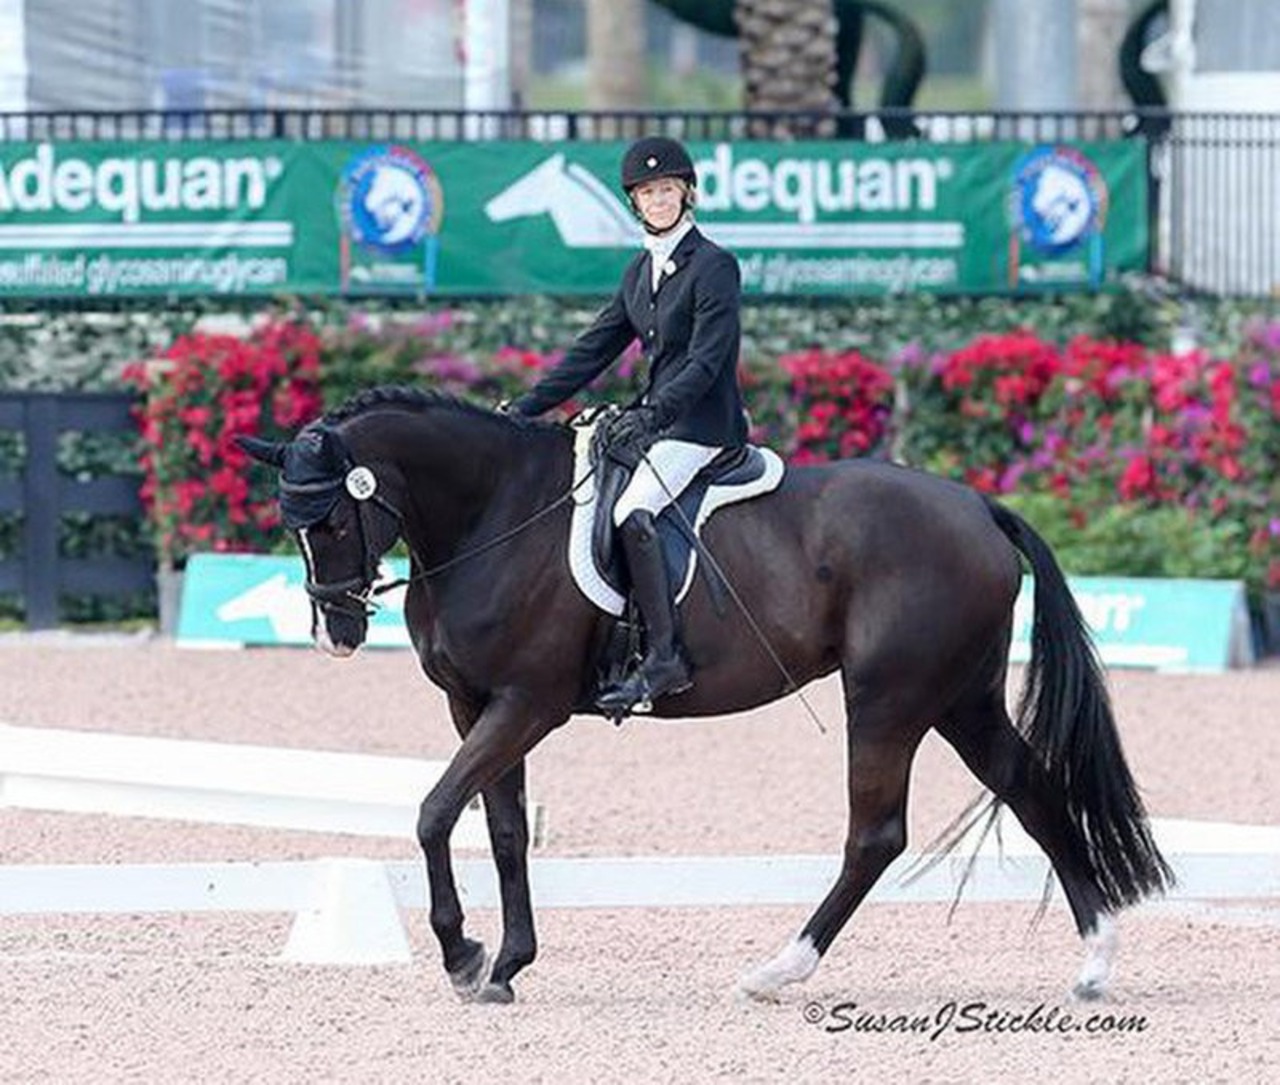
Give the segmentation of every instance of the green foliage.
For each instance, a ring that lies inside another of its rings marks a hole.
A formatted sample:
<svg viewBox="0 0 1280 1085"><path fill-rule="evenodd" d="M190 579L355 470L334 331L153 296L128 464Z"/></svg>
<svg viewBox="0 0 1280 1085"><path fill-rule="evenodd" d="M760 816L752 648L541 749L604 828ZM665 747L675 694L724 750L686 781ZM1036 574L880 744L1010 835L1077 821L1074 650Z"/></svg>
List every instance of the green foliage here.
<svg viewBox="0 0 1280 1085"><path fill-rule="evenodd" d="M1238 522L1216 520L1179 505L1151 508L1132 502L1113 503L1084 518L1074 516L1070 507L1054 495L1043 493L1012 493L1000 499L1027 519L1052 546L1064 570L1071 574L1147 577L1245 579L1249 574L1250 559L1247 529Z"/></svg>

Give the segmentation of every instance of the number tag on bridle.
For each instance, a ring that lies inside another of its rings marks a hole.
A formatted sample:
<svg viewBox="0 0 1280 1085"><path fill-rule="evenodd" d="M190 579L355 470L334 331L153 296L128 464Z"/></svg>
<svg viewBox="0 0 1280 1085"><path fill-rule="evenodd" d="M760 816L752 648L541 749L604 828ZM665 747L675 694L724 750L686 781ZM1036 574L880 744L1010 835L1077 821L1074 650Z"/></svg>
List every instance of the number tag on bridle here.
<svg viewBox="0 0 1280 1085"><path fill-rule="evenodd" d="M362 466L356 466L349 471L345 479L345 485L349 494L358 501L365 501L371 498L375 492L377 487L376 477L369 468Z"/></svg>

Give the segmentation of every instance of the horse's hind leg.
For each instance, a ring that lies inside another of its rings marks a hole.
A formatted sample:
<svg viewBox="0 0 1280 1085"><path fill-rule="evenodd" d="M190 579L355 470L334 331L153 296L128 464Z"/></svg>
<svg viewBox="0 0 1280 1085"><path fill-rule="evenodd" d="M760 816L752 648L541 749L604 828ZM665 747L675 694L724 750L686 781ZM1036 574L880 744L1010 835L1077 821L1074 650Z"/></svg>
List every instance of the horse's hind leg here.
<svg viewBox="0 0 1280 1085"><path fill-rule="evenodd" d="M833 941L886 868L906 846L906 807L910 766L926 728L912 723L913 714L900 702L891 697L870 698L864 691L848 712L848 769L849 825L841 870L831 890L796 938L773 958L749 972L738 982L741 993L763 1000L775 999L784 986L809 979Z"/></svg>
<svg viewBox="0 0 1280 1085"><path fill-rule="evenodd" d="M1116 950L1116 934L1113 920L1104 907L1087 862L1087 844L1071 826L1063 796L1056 791L1021 735L1017 732L1006 711L1002 679L998 686L951 710L937 728L981 782L1011 809L1025 829L1047 855L1061 883L1078 930L1086 945L1086 959L1073 987L1075 997L1089 999L1103 996Z"/></svg>

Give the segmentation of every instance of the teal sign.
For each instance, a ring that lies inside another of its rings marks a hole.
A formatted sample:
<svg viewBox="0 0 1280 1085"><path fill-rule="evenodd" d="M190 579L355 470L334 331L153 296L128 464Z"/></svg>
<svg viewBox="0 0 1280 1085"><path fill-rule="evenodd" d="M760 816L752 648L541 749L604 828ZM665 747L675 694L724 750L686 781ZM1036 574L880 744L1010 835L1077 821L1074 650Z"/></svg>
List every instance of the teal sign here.
<svg viewBox="0 0 1280 1085"><path fill-rule="evenodd" d="M391 143L257 141L157 142L0 143L0 296L79 297L300 294L325 295L610 294L642 237L616 181L624 143L463 142ZM909 292L1017 292L1104 287L1145 264L1148 245L1145 146L1139 140L1035 146L1021 143L690 142L699 178L699 227L739 257L746 293L775 295L879 295Z"/></svg>
<svg viewBox="0 0 1280 1085"><path fill-rule="evenodd" d="M1082 577L1069 579L1072 593L1090 627L1104 664L1163 670L1217 670L1252 662L1249 622L1242 584L1236 581ZM311 606L303 586L305 575L301 558L280 556L197 554L186 565L176 640L181 645L311 645ZM409 647L403 616L403 588L379 596L381 607L371 619L367 644L374 647ZM1011 659L1024 663L1029 657L1029 636L1032 613L1032 582L1027 578L1017 601ZM407 561L391 558L381 569L385 580L407 576Z"/></svg>
<svg viewBox="0 0 1280 1085"><path fill-rule="evenodd" d="M1106 665L1180 671L1215 671L1252 662L1252 644L1244 588L1240 582L1221 580L1074 577L1069 579L1070 589L1092 633L1102 660ZM1033 583L1027 578L1017 599L1011 659L1024 663L1030 656L1030 632L1033 609Z"/></svg>
<svg viewBox="0 0 1280 1085"><path fill-rule="evenodd" d="M189 559L184 572L176 642L181 646L311 645L312 608L304 587L306 569L299 557L249 555L197 554ZM380 609L370 618L367 644L374 647L406 647L410 644L403 618L403 588L379 596ZM408 561L392 559L383 562L383 575L387 580L407 576Z"/></svg>

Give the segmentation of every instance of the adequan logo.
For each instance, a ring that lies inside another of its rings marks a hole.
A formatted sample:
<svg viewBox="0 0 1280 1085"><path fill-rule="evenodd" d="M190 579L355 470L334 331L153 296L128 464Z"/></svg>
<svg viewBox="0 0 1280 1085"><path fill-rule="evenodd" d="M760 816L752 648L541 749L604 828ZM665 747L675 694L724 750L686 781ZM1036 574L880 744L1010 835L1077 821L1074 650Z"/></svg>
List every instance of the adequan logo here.
<svg viewBox="0 0 1280 1085"><path fill-rule="evenodd" d="M564 153L556 153L517 179L485 203L486 218L495 223L548 214L564 246L571 248L628 248L640 243L640 229L630 211L608 186L580 164L567 162Z"/></svg>
<svg viewBox="0 0 1280 1085"><path fill-rule="evenodd" d="M342 229L340 258L342 285L361 284L414 287L435 285L439 235L444 209L443 191L435 173L427 161L411 149L396 145L377 146L352 159L342 171L335 200Z"/></svg>
<svg viewBox="0 0 1280 1085"><path fill-rule="evenodd" d="M857 161L785 157L772 165L752 156L737 161L730 144L718 144L710 156L694 159L699 178L699 229L730 249L843 249L847 247L957 249L964 244L963 222L917 218L917 213L936 210L940 187L954 175L951 159L906 158L893 160L873 156ZM629 248L639 243L640 233L632 213L612 189L589 170L557 153L506 186L485 204L485 215L494 224L547 214L566 248ZM876 221L863 221L861 212L881 213Z"/></svg>
<svg viewBox="0 0 1280 1085"><path fill-rule="evenodd" d="M1039 146L1019 158L1012 171L1010 198L1010 286L1021 282L1087 280L1096 286L1103 276L1103 233L1109 198L1106 183L1096 165L1077 148ZM1022 246L1026 245L1030 256L1043 258L1040 262L1024 261Z"/></svg>
<svg viewBox="0 0 1280 1085"><path fill-rule="evenodd" d="M1099 171L1087 157L1073 148L1038 148L1023 157L1014 169L1014 190L1016 220L1024 239L1039 251L1049 254L1059 254L1077 245L1091 233L1100 231L1107 206L1107 188Z"/></svg>

